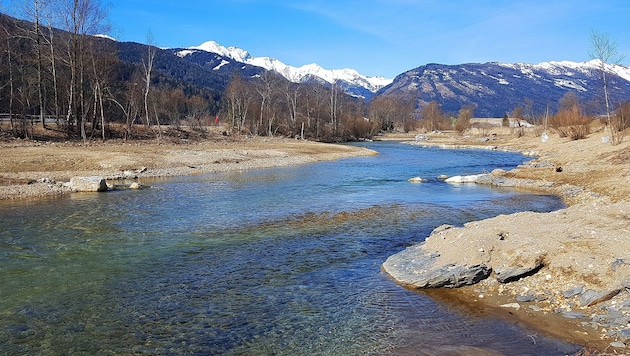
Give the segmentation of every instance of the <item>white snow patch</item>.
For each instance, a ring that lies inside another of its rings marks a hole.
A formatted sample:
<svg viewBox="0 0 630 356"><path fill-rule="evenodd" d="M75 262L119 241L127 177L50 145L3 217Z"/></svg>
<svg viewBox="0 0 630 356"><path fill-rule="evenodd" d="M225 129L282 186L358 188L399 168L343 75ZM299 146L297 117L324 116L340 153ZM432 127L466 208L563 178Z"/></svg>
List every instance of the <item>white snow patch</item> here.
<svg viewBox="0 0 630 356"><path fill-rule="evenodd" d="M192 50L183 50L178 52L177 51L176 55L181 58L187 57L186 56L194 53L198 51Z"/></svg>
<svg viewBox="0 0 630 356"><path fill-rule="evenodd" d="M214 71L218 70L225 65L229 64L230 62L225 60L221 60L223 61L218 65L213 68Z"/></svg>
<svg viewBox="0 0 630 356"><path fill-rule="evenodd" d="M104 34L95 34L94 37L103 38L118 42L116 39L108 35Z"/></svg>
<svg viewBox="0 0 630 356"><path fill-rule="evenodd" d="M525 75L532 77L538 77L538 75L534 74L534 71L545 71L553 75L560 75L573 76L577 72L588 73L601 70L602 66L599 60L594 59L586 62L560 61L552 61L535 64L519 63L510 64L506 63L498 63L499 65L521 71ZM608 64L605 65L607 73L613 73L626 80L630 81L630 67L619 64Z"/></svg>
<svg viewBox="0 0 630 356"><path fill-rule="evenodd" d="M563 79L555 79L554 81L554 85L560 87L568 88L577 90L582 92L586 92L588 90L574 81Z"/></svg>

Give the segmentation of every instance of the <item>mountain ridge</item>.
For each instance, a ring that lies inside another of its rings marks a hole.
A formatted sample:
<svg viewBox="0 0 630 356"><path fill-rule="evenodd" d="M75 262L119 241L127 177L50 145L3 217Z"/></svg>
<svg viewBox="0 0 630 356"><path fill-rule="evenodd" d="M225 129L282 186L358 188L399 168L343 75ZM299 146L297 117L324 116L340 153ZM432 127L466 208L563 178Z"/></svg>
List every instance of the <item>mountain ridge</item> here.
<svg viewBox="0 0 630 356"><path fill-rule="evenodd" d="M406 71L391 79L380 76L370 77L363 75L352 69L341 69L327 70L315 63L297 67L290 66L277 59L269 57L252 57L249 52L237 47L225 47L214 41L207 41L198 46L175 50L177 55L183 58L198 51L217 54L228 59L277 72L288 80L295 83L318 82L330 85L334 83L342 88L348 94L370 100L375 96L384 95L415 96L417 111L431 101L437 101L445 111L455 113L462 107L468 105L475 107L475 115L502 117L506 112L524 104L525 99L531 99L534 103L532 109L539 113L549 109L555 110L558 106L558 102L568 91L575 91L581 102L601 101L601 64L596 60L576 62L566 60L558 61L550 61L533 64L521 62L511 63L493 62L450 65L431 63ZM606 64L611 83L611 97L615 103L625 99L625 93L630 93L630 68L622 65Z"/></svg>
<svg viewBox="0 0 630 356"><path fill-rule="evenodd" d="M379 77L374 81L352 69L326 70L314 63L297 68L270 57L252 57L248 51L235 47L225 47L213 41L206 41L202 45L185 48L168 48L167 52L205 69L206 76L220 75L223 89L234 71L239 71L248 77L257 75L266 70L275 71L290 81L298 83L318 83L325 86L334 83L349 94L369 101L381 95L395 95L414 99L417 113L431 101L437 101L445 112L455 115L464 106L474 106L474 115L480 117L501 117L518 106L523 107L528 99L532 102L531 112L539 116L555 111L561 98L569 91L575 92L580 102L588 106L591 114L602 114L593 107L603 107L603 94L600 69L600 63L595 60L583 62L563 61L551 61L534 64L521 62L513 63L491 62L450 65L431 63L407 71L391 79ZM616 105L628 99L630 91L630 68L626 66L606 64L612 104Z"/></svg>
<svg viewBox="0 0 630 356"><path fill-rule="evenodd" d="M516 107L525 105L525 100L530 98L534 111L539 115L547 110L557 110L559 100L568 92L573 91L581 102L593 107L603 102L603 87L600 69L600 62L593 60L586 62L556 61L543 62L538 64L489 62L485 63L471 63L455 65L429 64L412 69L397 76L391 84L381 89L376 95L397 95L415 98L418 110L432 101L437 101L446 112L457 113L460 108L467 105L475 107L475 116L500 117ZM630 67L608 64L606 70L611 103L619 103L628 99L630 91Z"/></svg>
<svg viewBox="0 0 630 356"><path fill-rule="evenodd" d="M331 70L325 69L315 63L307 64L300 67L290 66L275 58L267 57L252 57L247 50L232 46L226 48L214 41L207 41L198 46L193 46L180 50L176 48L176 54L182 58L192 54L196 51L203 51L218 54L222 56L239 62L261 67L265 69L274 71L280 74L288 80L295 83L313 82L313 77L317 77L329 84L337 83L343 87L349 94L368 99L375 93L382 88L391 83L393 79L389 79L382 76L366 76L353 69L335 69Z"/></svg>

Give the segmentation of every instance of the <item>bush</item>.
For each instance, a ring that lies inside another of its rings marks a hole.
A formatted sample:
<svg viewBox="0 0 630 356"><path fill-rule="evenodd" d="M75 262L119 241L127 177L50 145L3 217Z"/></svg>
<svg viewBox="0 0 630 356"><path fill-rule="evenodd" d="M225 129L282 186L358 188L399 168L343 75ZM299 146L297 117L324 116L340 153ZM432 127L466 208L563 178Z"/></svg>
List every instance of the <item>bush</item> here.
<svg viewBox="0 0 630 356"><path fill-rule="evenodd" d="M360 139L371 139L378 130L376 125L372 122L359 117L352 118L348 118L344 127L344 139L347 140L352 141Z"/></svg>
<svg viewBox="0 0 630 356"><path fill-rule="evenodd" d="M455 123L454 127L457 132L461 134L463 133L471 127L470 120L469 118L458 118L455 122Z"/></svg>
<svg viewBox="0 0 630 356"><path fill-rule="evenodd" d="M550 127L556 129L561 137L568 137L573 140L576 140L586 138L590 132L590 123L592 119L582 114L581 110L576 106L569 107L559 110L556 114L549 119L549 123Z"/></svg>
<svg viewBox="0 0 630 356"><path fill-rule="evenodd" d="M627 101L620 105L615 114L613 118L615 126L620 132L630 127L630 101Z"/></svg>

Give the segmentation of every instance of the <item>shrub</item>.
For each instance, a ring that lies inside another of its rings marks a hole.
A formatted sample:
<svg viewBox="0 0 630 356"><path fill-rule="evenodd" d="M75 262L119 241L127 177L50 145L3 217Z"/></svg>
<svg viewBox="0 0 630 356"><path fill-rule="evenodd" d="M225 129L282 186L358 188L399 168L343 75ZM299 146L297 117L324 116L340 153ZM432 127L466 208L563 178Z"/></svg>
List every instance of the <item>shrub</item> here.
<svg viewBox="0 0 630 356"><path fill-rule="evenodd" d="M458 118L455 122L455 123L454 127L457 132L461 134L463 133L471 127L469 118Z"/></svg>
<svg viewBox="0 0 630 356"><path fill-rule="evenodd" d="M591 118L583 115L577 104L573 106L561 109L553 116L549 120L550 127L556 129L561 137L568 137L573 140L576 140L586 138L590 132L590 126Z"/></svg>
<svg viewBox="0 0 630 356"><path fill-rule="evenodd" d="M614 123L619 131L622 131L630 127L630 101L626 101L619 106L613 118L615 121Z"/></svg>

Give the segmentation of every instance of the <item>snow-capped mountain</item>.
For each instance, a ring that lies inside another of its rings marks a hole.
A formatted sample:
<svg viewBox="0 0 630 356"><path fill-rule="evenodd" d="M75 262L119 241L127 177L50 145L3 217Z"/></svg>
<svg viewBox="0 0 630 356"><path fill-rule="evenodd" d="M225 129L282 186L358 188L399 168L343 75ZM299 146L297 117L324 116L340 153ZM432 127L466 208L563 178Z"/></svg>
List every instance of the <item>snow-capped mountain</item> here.
<svg viewBox="0 0 630 356"><path fill-rule="evenodd" d="M428 64L408 71L396 77L392 83L377 93L377 95L397 94L417 97L418 109L433 101L440 103L444 111L456 114L463 105L471 105L475 107L475 117L499 117L519 106L525 105L525 98L531 100L535 111L539 114L547 109L555 111L559 100L569 91L575 92L582 104L595 108L601 107L603 92L600 61L576 62L564 61L558 62L553 61L536 64L517 63L511 64L493 62L484 64L474 63L455 65ZM615 104L630 99L630 68L620 65L607 65L606 70L611 102Z"/></svg>
<svg viewBox="0 0 630 356"><path fill-rule="evenodd" d="M199 51L214 53L226 58L239 62L260 67L277 72L283 76L288 80L297 83L308 82L318 78L329 84L336 83L344 88L349 94L362 97L370 97L379 90L392 82L392 79L388 79L383 77L372 77L363 75L352 69L343 69L327 70L314 63L298 67L294 67L286 64L277 59L268 57L253 57L245 50L235 47L224 47L214 41L209 41L197 46L193 46L186 49L179 50L175 53L182 58L194 54Z"/></svg>
<svg viewBox="0 0 630 356"><path fill-rule="evenodd" d="M378 95L399 95L416 98L416 108L420 110L431 101L437 101L445 112L454 115L464 106L471 105L475 108L474 115L478 117L500 117L529 101L537 115L555 111L561 98L568 92L575 92L581 103L594 113L602 107L603 93L600 66L597 61L582 62L554 61L536 64L520 63L472 63L456 65L426 64L401 74L392 80L381 77L370 77L364 76L351 69L325 70L315 63L296 68L269 57L253 57L245 50L234 47L223 47L212 40L199 46L166 50L168 57L178 60L165 67L162 72L204 86L224 90L232 75L237 71L247 77L256 77L266 70L274 70L292 82L316 82L324 84L335 82L349 94L369 100ZM607 77L611 102L615 105L630 98L630 68L620 65L607 65Z"/></svg>

